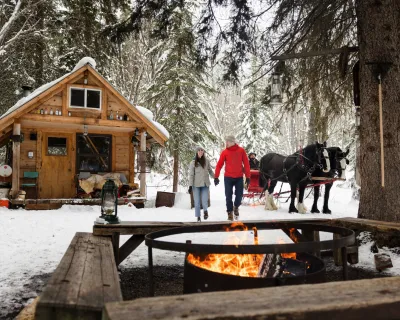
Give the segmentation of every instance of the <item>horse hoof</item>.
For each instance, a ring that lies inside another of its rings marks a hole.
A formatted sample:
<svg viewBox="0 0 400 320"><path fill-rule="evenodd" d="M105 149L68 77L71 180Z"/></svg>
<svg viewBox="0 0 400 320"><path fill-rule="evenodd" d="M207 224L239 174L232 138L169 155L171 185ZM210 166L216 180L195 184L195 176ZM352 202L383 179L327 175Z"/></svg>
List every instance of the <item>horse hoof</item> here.
<svg viewBox="0 0 400 320"><path fill-rule="evenodd" d="M290 208L289 211L289 213L298 213L298 210L295 208Z"/></svg>
<svg viewBox="0 0 400 320"><path fill-rule="evenodd" d="M324 208L323 211L324 214L331 214L332 213L330 209L328 208Z"/></svg>
<svg viewBox="0 0 400 320"><path fill-rule="evenodd" d="M319 213L321 212L317 209L319 208L312 208L311 213Z"/></svg>

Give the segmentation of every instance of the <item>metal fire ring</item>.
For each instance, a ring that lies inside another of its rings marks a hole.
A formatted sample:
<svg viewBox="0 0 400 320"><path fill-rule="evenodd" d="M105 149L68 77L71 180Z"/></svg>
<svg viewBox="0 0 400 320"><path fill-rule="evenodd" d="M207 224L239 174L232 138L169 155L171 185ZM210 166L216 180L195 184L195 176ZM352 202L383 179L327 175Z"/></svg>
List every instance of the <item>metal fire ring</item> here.
<svg viewBox="0 0 400 320"><path fill-rule="evenodd" d="M149 279L149 295L154 297L153 259L152 248L164 250L194 253L214 253L237 254L256 254L277 253L300 252L307 252L328 249L334 250L341 249L341 254L343 270L343 279L348 280L347 261L347 246L353 245L355 241L355 236L354 231L346 228L312 223L290 222L249 222L243 224L245 224L250 232L254 227L258 230L292 229L299 229L307 231L321 231L341 235L341 237L333 240L317 241L310 241L287 244L230 245L199 244L187 243L179 243L167 241L157 240L158 238L168 236L187 233L218 232L234 232L237 230L228 230L234 223L204 225L185 227L181 227L150 233L145 236L145 243L148 247Z"/></svg>
<svg viewBox="0 0 400 320"><path fill-rule="evenodd" d="M181 243L160 240L157 238L187 233L220 232L235 232L235 230L225 230L231 226L231 223L224 224L206 225L183 227L168 229L151 233L145 236L145 244L149 247L164 250L197 253L251 254L281 253L294 252L304 252L316 250L337 249L353 245L355 241L355 236L354 231L346 228L319 224L288 222L250 222L245 224L250 232L254 226L258 230L291 229L291 228L312 231L318 231L332 233L341 235L341 237L333 240L299 242L297 243L273 244L263 244L229 245Z"/></svg>

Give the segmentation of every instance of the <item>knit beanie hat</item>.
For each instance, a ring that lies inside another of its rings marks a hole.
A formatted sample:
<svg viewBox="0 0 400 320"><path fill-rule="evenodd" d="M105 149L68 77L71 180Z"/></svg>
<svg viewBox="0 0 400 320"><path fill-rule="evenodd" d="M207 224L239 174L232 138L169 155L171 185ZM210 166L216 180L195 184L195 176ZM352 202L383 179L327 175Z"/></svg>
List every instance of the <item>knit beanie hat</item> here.
<svg viewBox="0 0 400 320"><path fill-rule="evenodd" d="M236 140L234 136L232 135L230 135L226 137L225 140L225 141L229 142L227 141L231 142L236 143Z"/></svg>

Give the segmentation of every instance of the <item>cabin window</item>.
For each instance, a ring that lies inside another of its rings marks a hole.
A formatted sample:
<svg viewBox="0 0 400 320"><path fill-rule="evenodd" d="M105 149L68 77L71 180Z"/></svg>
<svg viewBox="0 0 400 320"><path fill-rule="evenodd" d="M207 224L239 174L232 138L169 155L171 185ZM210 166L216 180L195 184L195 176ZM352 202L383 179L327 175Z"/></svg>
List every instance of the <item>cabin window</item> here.
<svg viewBox="0 0 400 320"><path fill-rule="evenodd" d="M111 172L111 154L112 150L111 145L112 137L109 135L104 135L88 134L90 135L77 134L77 171L94 172Z"/></svg>
<svg viewBox="0 0 400 320"><path fill-rule="evenodd" d="M66 156L67 154L67 138L59 137L48 137L47 150L47 155L54 156Z"/></svg>
<svg viewBox="0 0 400 320"><path fill-rule="evenodd" d="M76 88L71 87L70 90L70 107L75 108L80 108L101 109L101 90L96 89Z"/></svg>

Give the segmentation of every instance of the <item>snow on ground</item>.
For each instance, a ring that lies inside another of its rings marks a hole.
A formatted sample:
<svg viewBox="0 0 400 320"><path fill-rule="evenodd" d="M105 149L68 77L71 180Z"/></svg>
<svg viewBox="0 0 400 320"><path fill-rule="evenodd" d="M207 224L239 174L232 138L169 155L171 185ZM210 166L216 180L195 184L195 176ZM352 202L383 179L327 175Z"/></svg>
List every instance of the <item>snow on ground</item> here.
<svg viewBox="0 0 400 320"><path fill-rule="evenodd" d="M65 205L60 210L43 211L9 210L5 208L0 208L0 250L1 254L0 265L0 300L3 308L12 303L12 297L23 289L23 285L34 275L53 272L61 259L76 232L91 232L95 218L100 215L100 206L79 206ZM126 206L119 206L118 213L121 220L147 221L195 221L194 210L190 210L190 199L185 188L181 188L176 197L176 204L174 208L154 208L154 201L157 190L168 191L172 189L170 181L151 174L148 185L148 196L150 200L144 209ZM240 220L263 220L356 217L359 203L351 198L351 190L342 188L336 183L331 191L330 204L332 215L318 214L288 214L289 202L285 203L283 198L278 211L266 212L262 206L240 206ZM226 221L226 215L223 180L218 187L211 186L211 206L209 210L209 221ZM183 253L154 250L154 263L161 265L183 263ZM147 248L143 243L124 262L121 266L125 267L142 266L147 265ZM371 243L366 243L360 250L360 266L374 269L373 256L369 250ZM391 252L394 268L385 272L392 275L400 274L400 257ZM224 241L224 236L203 237L190 235L192 241L198 242L211 241ZM259 235L262 242L276 242L283 234L274 233ZM312 200L312 194L305 202L307 208L311 208ZM121 244L129 238L124 235L121 239ZM186 239L187 235L179 237L180 242ZM321 235L321 239L328 239L329 235ZM322 208L322 198L319 202L320 211ZM275 191L279 191L279 183Z"/></svg>

